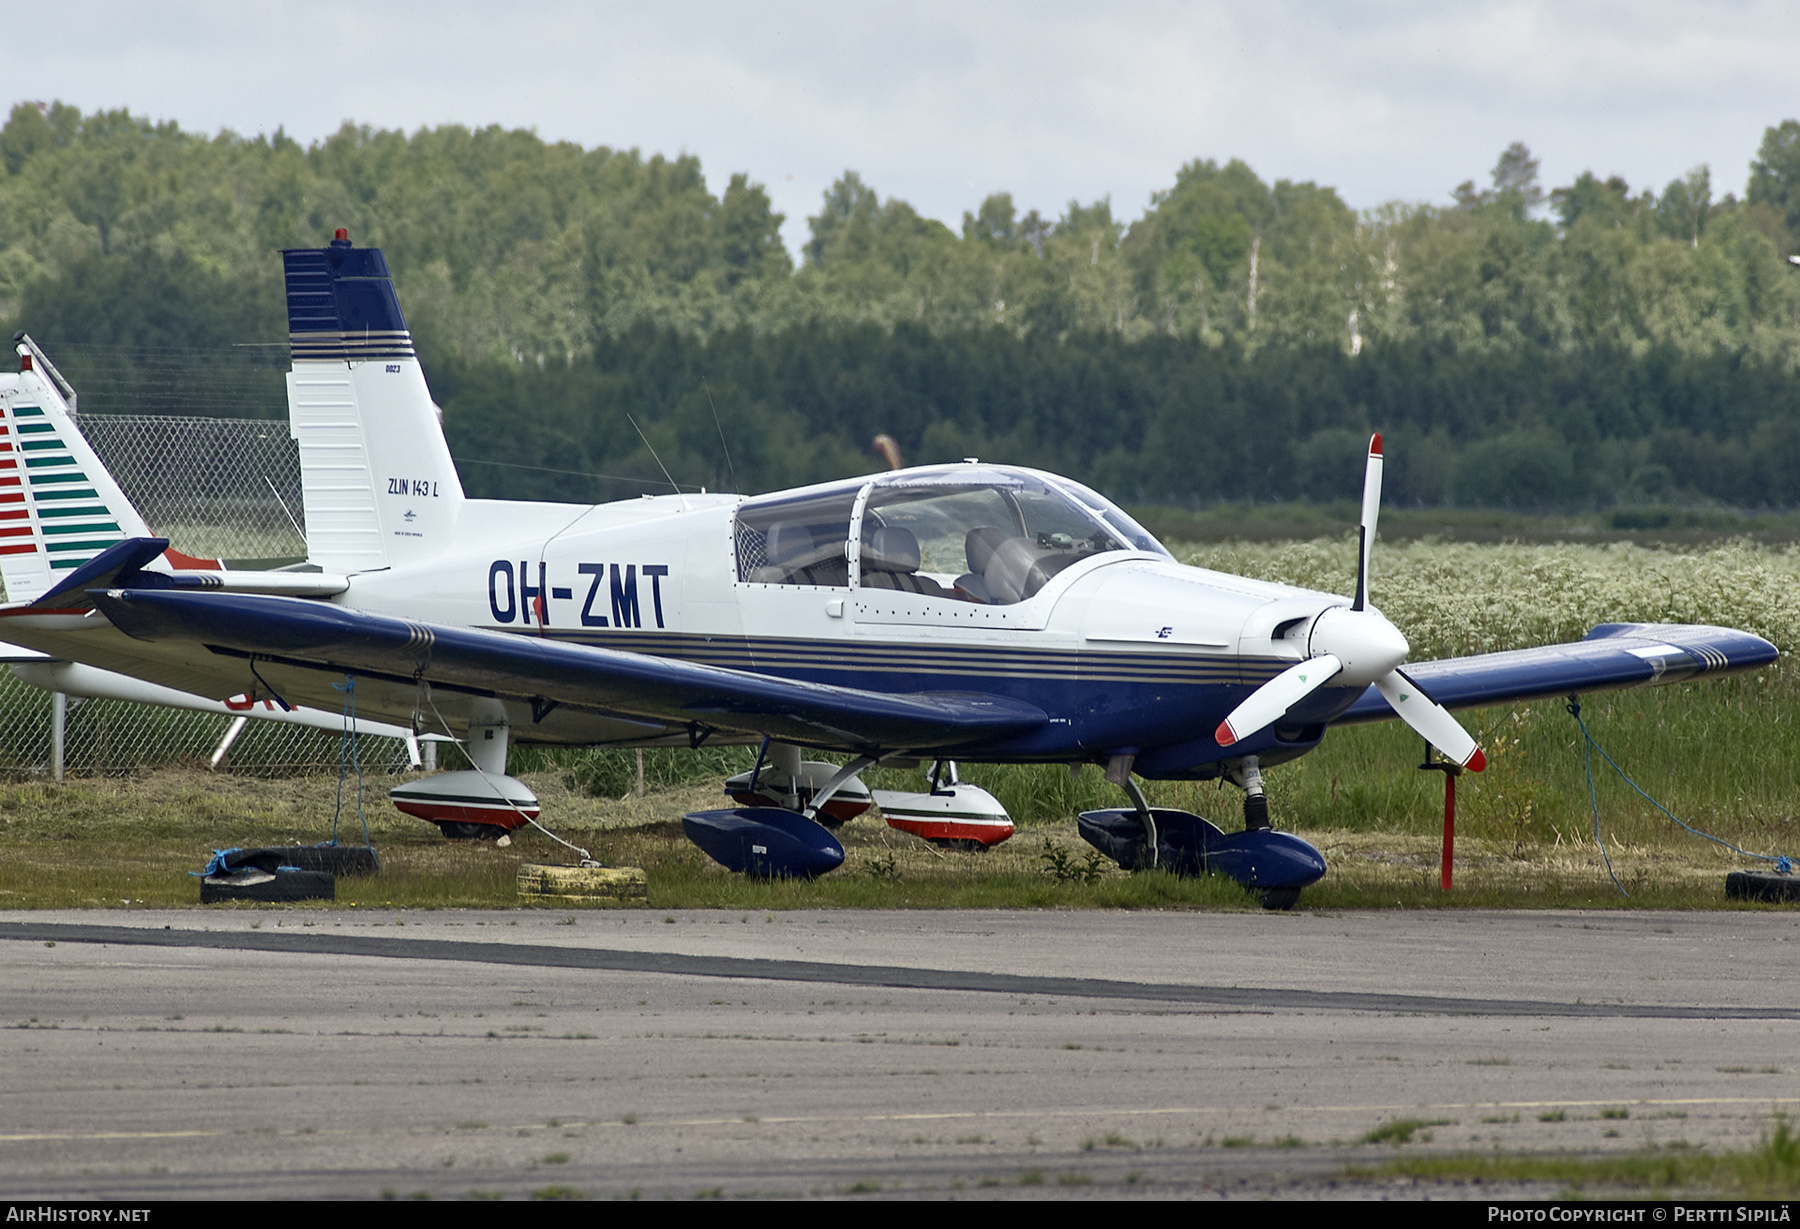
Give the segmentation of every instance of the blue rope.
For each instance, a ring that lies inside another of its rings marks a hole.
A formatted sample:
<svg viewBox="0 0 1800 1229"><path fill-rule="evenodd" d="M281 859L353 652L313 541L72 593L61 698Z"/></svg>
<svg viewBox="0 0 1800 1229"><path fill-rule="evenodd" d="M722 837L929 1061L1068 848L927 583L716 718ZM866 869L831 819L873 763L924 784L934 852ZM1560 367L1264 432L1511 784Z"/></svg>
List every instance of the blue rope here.
<svg viewBox="0 0 1800 1229"><path fill-rule="evenodd" d="M1598 749L1580 716L1580 705L1572 696L1566 707L1581 728L1584 736L1584 760L1594 822L1594 835L1610 878L1623 897L1630 899L1630 894L1618 880L1614 872L1601 834L1596 792L1591 761L1591 749ZM1608 763L1613 763L1608 756ZM1602 756L1606 754L1602 748Z"/></svg>
<svg viewBox="0 0 1800 1229"><path fill-rule="evenodd" d="M1576 697L1572 696L1565 707L1576 721L1584 737L1584 750L1596 840L1600 847L1610 876L1623 895L1630 897L1612 872L1611 864L1600 838L1599 819L1591 763L1592 752L1597 751L1623 781L1671 821L1689 833L1714 842L1744 857L1774 863L1778 873L1793 873L1794 861L1786 855L1762 855L1745 850L1723 839L1697 829L1682 821L1634 782L1592 736L1581 716L1581 707Z"/></svg>

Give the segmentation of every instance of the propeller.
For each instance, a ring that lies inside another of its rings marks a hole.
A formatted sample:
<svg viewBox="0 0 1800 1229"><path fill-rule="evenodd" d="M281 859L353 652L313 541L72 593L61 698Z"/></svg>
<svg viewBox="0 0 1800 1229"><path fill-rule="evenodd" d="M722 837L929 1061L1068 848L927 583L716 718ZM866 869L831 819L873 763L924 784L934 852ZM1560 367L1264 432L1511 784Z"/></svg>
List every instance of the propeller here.
<svg viewBox="0 0 1800 1229"><path fill-rule="evenodd" d="M1389 621L1368 606L1368 570L1379 510L1383 459L1381 435L1375 433L1369 445L1359 531L1359 558L1355 597L1350 608L1330 607L1315 618L1308 641L1310 656L1259 687L1227 716L1214 733L1219 745L1227 747L1279 720L1289 709L1331 681L1353 686L1375 685L1399 717L1450 760L1471 771L1480 772L1487 766L1482 750L1459 722L1400 669L1410 649L1405 639Z"/></svg>

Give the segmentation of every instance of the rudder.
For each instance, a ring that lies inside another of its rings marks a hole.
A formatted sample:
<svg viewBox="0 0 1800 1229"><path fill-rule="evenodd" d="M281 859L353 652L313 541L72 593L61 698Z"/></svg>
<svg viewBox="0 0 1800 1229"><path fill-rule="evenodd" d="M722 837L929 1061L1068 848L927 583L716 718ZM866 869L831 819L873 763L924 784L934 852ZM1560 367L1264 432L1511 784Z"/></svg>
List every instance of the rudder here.
<svg viewBox="0 0 1800 1229"><path fill-rule="evenodd" d="M355 572L403 565L436 557L451 546L464 495L441 429L441 412L432 400L395 294L391 275L380 249L353 247L342 229L328 248L283 251L292 361L288 382L290 433L300 448L309 558L328 571Z"/></svg>

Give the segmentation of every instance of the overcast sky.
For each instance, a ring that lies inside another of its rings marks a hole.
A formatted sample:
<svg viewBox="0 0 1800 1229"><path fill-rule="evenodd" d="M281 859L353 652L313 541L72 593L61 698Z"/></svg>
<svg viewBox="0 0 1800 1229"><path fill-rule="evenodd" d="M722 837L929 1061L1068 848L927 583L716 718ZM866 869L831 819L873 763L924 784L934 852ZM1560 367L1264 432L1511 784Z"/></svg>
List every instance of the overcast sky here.
<svg viewBox="0 0 1800 1229"><path fill-rule="evenodd" d="M1111 197L1117 215L1133 219L1188 159L1242 157L1262 176L1331 184L1357 209L1394 200L1445 203L1457 182L1486 179L1500 149L1522 139L1541 160L1545 187L1566 183L1585 168L1658 189L1696 164L1711 164L1716 194L1741 190L1764 128L1800 113L1800 5L1754 1L1633 0L1627 3L1337 1L1330 3L942 3L672 2L620 5L529 0L511 3L167 0L157 5L66 0L49 7L0 0L13 13L5 87L11 99L59 99L87 110L122 107L196 131L286 132L309 143L346 121L405 130L446 123L534 128L543 138L700 157L715 192L738 170L767 186L796 248L827 184L851 167L879 191L953 225L991 191L1011 191L1020 208L1058 215L1069 201Z"/></svg>

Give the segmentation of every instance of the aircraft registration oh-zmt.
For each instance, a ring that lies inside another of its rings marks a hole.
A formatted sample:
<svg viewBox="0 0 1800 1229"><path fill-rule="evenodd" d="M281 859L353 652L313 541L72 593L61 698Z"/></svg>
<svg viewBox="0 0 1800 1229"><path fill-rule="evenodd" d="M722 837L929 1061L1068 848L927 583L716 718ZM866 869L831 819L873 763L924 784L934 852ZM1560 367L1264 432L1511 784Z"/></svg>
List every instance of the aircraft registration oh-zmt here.
<svg viewBox="0 0 1800 1229"><path fill-rule="evenodd" d="M1270 827L1260 770L1310 751L1334 724L1401 717L1455 763L1479 771L1482 752L1447 710L1761 667L1777 656L1766 640L1727 628L1608 624L1578 643L1404 666L1407 641L1366 599L1382 469L1379 436L1369 451L1356 596L1350 599L1183 566L1117 506L1078 483L1031 469L974 463L916 468L756 497L674 494L593 506L466 499L379 250L352 248L342 231L329 248L285 252L291 339L290 426L301 452L312 588L302 597L169 568L158 539L126 539L85 564L34 604L6 608L4 637L66 658L200 692L328 707L344 675L355 676L361 715L464 735L490 808L457 792L472 783L432 777L415 785L415 815L506 824L516 782L504 776L508 742L627 746L762 742L757 767L732 789L745 806L687 816L689 835L727 866L758 873L817 874L842 862L842 847L817 820L869 764L899 760L1101 764L1133 805L1082 816L1083 835L1125 865L1228 873L1282 906L1326 870L1316 849ZM1229 779L1245 790L1246 829L1227 834L1195 816L1147 807L1133 779ZM842 769L801 763L802 747L848 755Z"/></svg>

